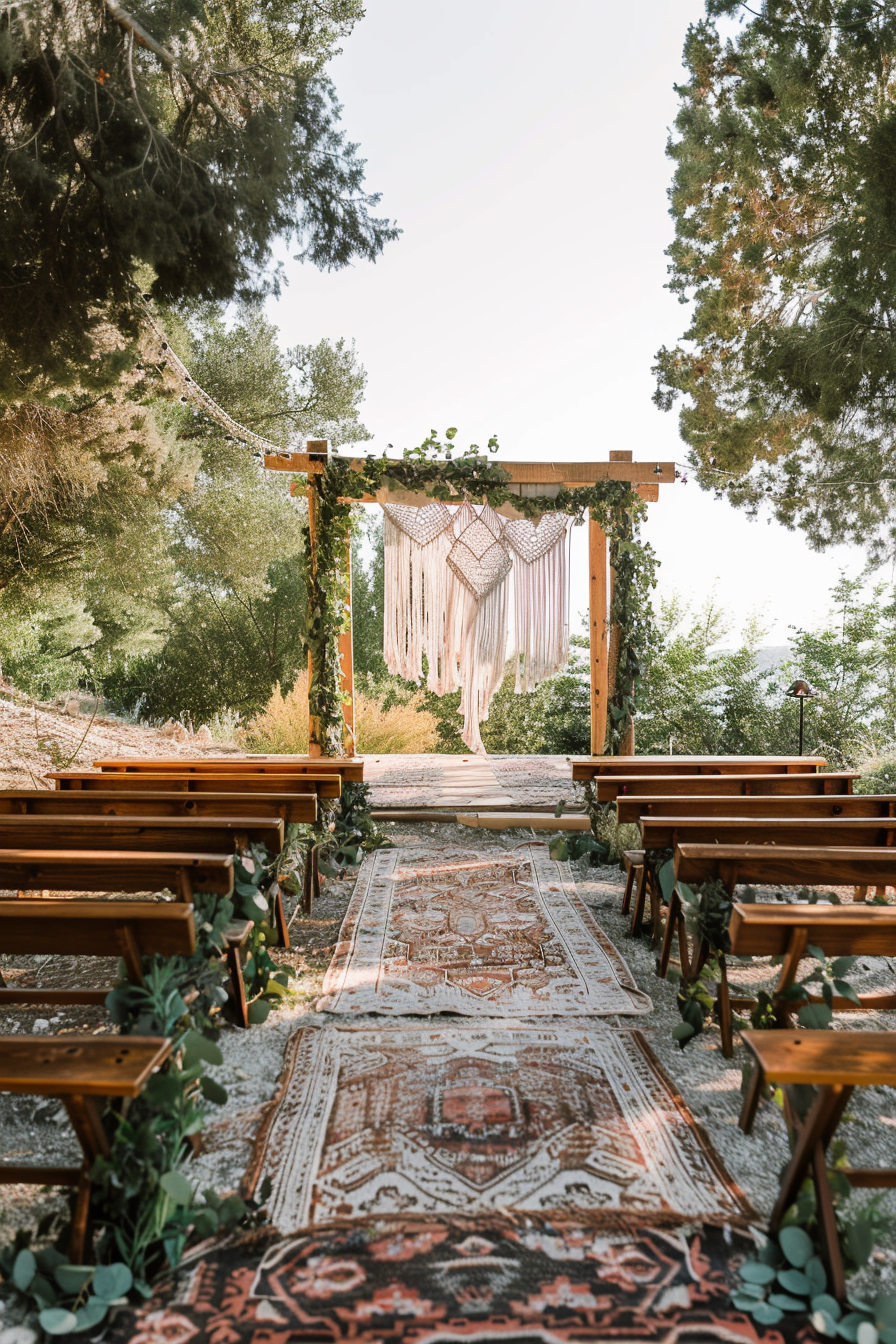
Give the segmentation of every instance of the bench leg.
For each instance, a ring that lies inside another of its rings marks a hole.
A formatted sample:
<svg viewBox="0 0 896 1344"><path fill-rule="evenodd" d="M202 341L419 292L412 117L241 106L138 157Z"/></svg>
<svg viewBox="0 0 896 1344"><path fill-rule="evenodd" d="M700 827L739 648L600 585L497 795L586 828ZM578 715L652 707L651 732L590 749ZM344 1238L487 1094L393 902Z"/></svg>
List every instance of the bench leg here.
<svg viewBox="0 0 896 1344"><path fill-rule="evenodd" d="M313 909L313 858L315 846L311 845L306 851L304 864L302 898L302 911L304 916L310 916Z"/></svg>
<svg viewBox="0 0 896 1344"><path fill-rule="evenodd" d="M647 882L650 904L651 944L655 946L659 941L662 927L662 913L664 906L661 889L656 878L653 873L649 873Z"/></svg>
<svg viewBox="0 0 896 1344"><path fill-rule="evenodd" d="M630 864L628 869L624 894L621 909L622 915L627 915L629 912L636 873L634 864Z"/></svg>
<svg viewBox="0 0 896 1344"><path fill-rule="evenodd" d="M94 1096L71 1095L62 1100L84 1154L84 1163L79 1177L70 1240L70 1256L73 1263L83 1264L88 1253L91 1183L90 1175L96 1157L109 1154L110 1146L102 1121L104 1099Z"/></svg>
<svg viewBox="0 0 896 1344"><path fill-rule="evenodd" d="M745 1095L739 1119L739 1126L744 1133L750 1134L766 1080L764 1072L758 1062L754 1060L752 1071Z"/></svg>
<svg viewBox="0 0 896 1344"><path fill-rule="evenodd" d="M733 1055L733 1034L730 995L727 974L727 967L724 955L719 954L720 978L717 989L717 997L716 1006L721 1036L723 1056L729 1060Z"/></svg>
<svg viewBox="0 0 896 1344"><path fill-rule="evenodd" d="M635 902L630 931L631 937L639 937L643 920L647 891L647 868L645 863L639 867L637 878L637 888Z"/></svg>
<svg viewBox="0 0 896 1344"><path fill-rule="evenodd" d="M674 888L671 895L667 915L661 955L659 962L658 973L661 978L667 978L671 958L672 944L675 932L678 927L678 922L681 917L681 901L677 888ZM682 977L686 979L686 967L682 964L681 969ZM681 937L679 933L679 945L681 942Z"/></svg>
<svg viewBox="0 0 896 1344"><path fill-rule="evenodd" d="M824 1255L830 1274L832 1295L842 1302L846 1294L846 1283L832 1194L827 1171L825 1146L820 1141L815 1145L812 1155L812 1172L816 1195L816 1207Z"/></svg>
<svg viewBox="0 0 896 1344"><path fill-rule="evenodd" d="M794 1201L814 1159L815 1147L819 1144L826 1149L853 1093L852 1087L845 1087L837 1084L829 1087L820 1087L804 1121L798 1119L794 1106L789 1107L796 1132L793 1154L780 1180L780 1189L768 1225L773 1233L779 1230L780 1222Z"/></svg>
<svg viewBox="0 0 896 1344"><path fill-rule="evenodd" d="M278 945L287 950L290 945L288 926L285 917L282 898L282 892L278 881L276 888L276 893L274 897L274 923L278 938Z"/></svg>
<svg viewBox="0 0 896 1344"><path fill-rule="evenodd" d="M87 1162L86 1161L78 1183L69 1241L69 1253L71 1262L77 1265L86 1263L88 1256L88 1236L90 1209L91 1181Z"/></svg>
<svg viewBox="0 0 896 1344"><path fill-rule="evenodd" d="M799 964L808 942L808 929L804 927L795 929L791 932L776 988L776 995L780 996L793 983L797 976ZM777 1026L786 1029L792 1025L793 1006L779 997L775 1012Z"/></svg>
<svg viewBox="0 0 896 1344"><path fill-rule="evenodd" d="M227 948L226 959L230 980L230 999L236 1025L245 1028L249 1026L248 1013L248 1006L240 954L240 946L232 945Z"/></svg>

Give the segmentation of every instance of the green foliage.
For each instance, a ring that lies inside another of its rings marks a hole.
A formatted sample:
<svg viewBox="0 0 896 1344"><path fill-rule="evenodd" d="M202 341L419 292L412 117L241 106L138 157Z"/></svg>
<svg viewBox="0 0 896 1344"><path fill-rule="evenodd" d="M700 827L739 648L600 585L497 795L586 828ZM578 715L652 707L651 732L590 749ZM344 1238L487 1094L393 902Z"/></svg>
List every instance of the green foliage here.
<svg viewBox="0 0 896 1344"><path fill-rule="evenodd" d="M569 860L575 861L587 856L589 866L600 866L608 861L609 855L609 846L595 838L592 833L579 831L560 832L552 837L548 846L550 857L559 861Z"/></svg>
<svg viewBox="0 0 896 1344"><path fill-rule="evenodd" d="M842 577L831 590L831 612L815 629L795 628L788 660L770 672L760 672L757 659L763 632L757 621L748 622L739 647L727 652L718 648L728 631L714 600L693 616L677 597L662 603L641 680L637 735L638 751L664 753L672 746L678 754L776 754L796 751L798 738L798 706L784 694L794 677L805 677L817 694L805 703L805 750L825 756L833 768L855 767L870 757L883 757L896 738L896 616L892 595L877 587L863 597L860 583Z"/></svg>
<svg viewBox="0 0 896 1344"><path fill-rule="evenodd" d="M689 980L680 979L677 1001L682 1020L673 1030L672 1035L682 1049L703 1030L712 1013L715 1001L714 988L721 976L722 958L731 950L728 929L733 908L733 902L724 884L717 879L703 883L696 891L686 883L678 882L678 888L688 932L701 960L695 973ZM667 860L665 867L658 874L660 882L670 890L674 879L671 860Z"/></svg>
<svg viewBox="0 0 896 1344"><path fill-rule="evenodd" d="M284 0L257 10L231 5L208 10L181 2L144 12L139 21L117 4L92 5L76 0L60 6L45 1L11 13L3 31L5 170L1 191L3 286L17 296L0 318L0 382L21 384L73 362L87 363L95 354L96 336L111 324L129 337L137 326L135 281L142 268L150 270L149 291L165 303L196 299L227 301L277 288L277 272L267 274L274 244L285 241L320 268L342 267L358 258L374 259L398 231L371 213L379 198L363 191L364 164L339 127L340 108L322 66L363 12L356 0L334 0L326 5Z"/></svg>
<svg viewBox="0 0 896 1344"><path fill-rule="evenodd" d="M26 1245L5 1247L0 1253L0 1273L3 1277L3 1286L13 1301L25 1309L36 1313L40 1328L48 1335L79 1334L96 1329L107 1317L110 1307L126 1300L134 1284L133 1274L126 1264L118 1261L98 1266L72 1265L63 1254L51 1247L34 1252Z"/></svg>
<svg viewBox="0 0 896 1344"><path fill-rule="evenodd" d="M0 533L0 666L23 688L42 697L82 684L101 689L113 706L153 719L186 718L197 724L236 706L246 715L263 706L277 680L288 689L305 660L305 591L298 561L305 543L306 508L291 498L283 475L263 471L244 445L233 442L213 421L178 404L156 399L148 425L152 432L113 454L112 429L106 436L111 464L91 495L70 492L40 519L27 500L12 500L27 536L45 537L36 551L13 527ZM226 325L219 311L202 307L168 319L181 350L212 395L280 443L315 432L361 440L368 436L357 415L366 377L351 348L340 342L280 351L277 332L257 308L242 306ZM0 432L0 495L4 467Z"/></svg>
<svg viewBox="0 0 896 1344"><path fill-rule="evenodd" d="M896 759L889 760L878 760L865 764L865 772L860 779L854 782L853 792L857 794L879 794L896 793Z"/></svg>
<svg viewBox="0 0 896 1344"><path fill-rule="evenodd" d="M502 682L490 704L488 719L481 724L483 743L490 754L548 755L553 754L581 755L590 753L590 696L587 664L574 651L569 663L557 674L541 683L534 691L518 694L515 690L515 668L512 659L507 665ZM436 718L439 733L438 751L453 754L469 754L469 749L460 738L459 691L440 696L424 690L421 707Z"/></svg>
<svg viewBox="0 0 896 1344"><path fill-rule="evenodd" d="M896 132L891 83L896 44L896 15L890 6L873 3L830 4L827 0L767 0L749 9L736 0L707 0L707 19L690 26L684 46L687 81L678 88L680 107L668 151L676 166L670 197L676 237L670 248L670 289L694 308L681 345L658 352L656 401L666 410L681 396L680 428L701 485L753 511L767 501L781 522L804 529L814 548L847 539L869 547L877 560L893 545L896 360L890 335L896 291L891 259L896 233L896 190L892 169ZM721 35L718 16L732 36Z"/></svg>
<svg viewBox="0 0 896 1344"><path fill-rule="evenodd" d="M732 1305L746 1313L760 1326L777 1326L787 1315L808 1317L818 1335L854 1342L868 1340L870 1344L896 1344L896 1296L881 1293L872 1305L848 1293L845 1308L828 1290L828 1274L809 1229L816 1230L815 1189L808 1180L800 1192L798 1202L789 1209L779 1233L766 1238L756 1259L746 1260L737 1269L740 1282L731 1295ZM854 1220L848 1223L841 1215L839 1199L835 1201L846 1260L856 1268L866 1263L883 1225L874 1200ZM858 1258L851 1254L853 1246L860 1250Z"/></svg>

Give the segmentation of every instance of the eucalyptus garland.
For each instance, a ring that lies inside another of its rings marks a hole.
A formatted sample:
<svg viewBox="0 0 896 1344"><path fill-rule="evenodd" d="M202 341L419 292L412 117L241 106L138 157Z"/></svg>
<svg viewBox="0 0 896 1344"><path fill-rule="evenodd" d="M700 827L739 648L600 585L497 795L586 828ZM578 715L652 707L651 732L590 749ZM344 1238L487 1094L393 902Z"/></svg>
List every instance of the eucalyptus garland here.
<svg viewBox="0 0 896 1344"><path fill-rule="evenodd" d="M537 521L545 512L563 511L578 525L589 515L607 535L614 578L610 623L618 633L610 670L606 751L618 755L631 735L637 683L651 630L650 592L656 581L656 560L652 548L639 537L647 506L630 483L610 480L560 491L556 496L520 497L509 487L510 474L473 444L455 457L455 429L448 429L443 443L434 429L420 446L406 450L400 460L367 456L358 465L332 454L319 474L300 481L314 492L315 546L307 548L303 563L309 607L307 637L311 666L309 682L309 736L325 756L345 755L339 637L349 626L347 546L354 523L352 502L389 486L425 493L437 500L459 503L465 498L499 507L510 502L523 516ZM488 440L489 453L499 450L496 437Z"/></svg>

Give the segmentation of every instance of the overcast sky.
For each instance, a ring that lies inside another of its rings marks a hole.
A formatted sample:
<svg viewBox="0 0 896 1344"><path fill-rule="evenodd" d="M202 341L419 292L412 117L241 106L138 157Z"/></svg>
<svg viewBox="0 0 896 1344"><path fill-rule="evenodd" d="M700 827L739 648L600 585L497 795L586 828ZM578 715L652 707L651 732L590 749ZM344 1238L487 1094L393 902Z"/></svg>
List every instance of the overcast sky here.
<svg viewBox="0 0 896 1344"><path fill-rule="evenodd" d="M330 274L288 263L289 286L270 310L288 344L352 337L370 379L362 414L378 449L416 444L433 428L456 425L463 445L498 434L502 459L603 460L611 449L628 448L637 460L685 459L675 413L661 414L651 402L653 356L683 332L687 313L664 288L671 225L666 194L672 165L663 152L677 104L674 90L686 28L704 9L696 0L642 0L626 6L604 0L568 0L560 7L536 0L368 0L368 12L331 66L350 139L360 143L370 188L383 192L381 210L405 230L377 262ZM646 528L661 560L660 593L676 591L698 605L714 590L736 629L753 610L764 614L770 644L786 641L789 627L823 615L829 588L842 568L856 576L864 565L861 553L845 546L818 556L804 538L764 519L754 522L690 484L664 487ZM583 527L573 552L573 613L584 611L587 600Z"/></svg>

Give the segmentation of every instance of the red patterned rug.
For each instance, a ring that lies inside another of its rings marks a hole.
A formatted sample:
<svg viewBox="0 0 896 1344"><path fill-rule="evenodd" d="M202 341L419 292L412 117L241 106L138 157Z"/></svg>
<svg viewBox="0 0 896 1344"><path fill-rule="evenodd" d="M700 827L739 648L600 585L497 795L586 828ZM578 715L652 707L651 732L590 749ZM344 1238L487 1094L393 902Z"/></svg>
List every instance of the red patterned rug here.
<svg viewBox="0 0 896 1344"><path fill-rule="evenodd" d="M730 1306L728 1295L736 1264L752 1250L746 1235L721 1228L670 1228L631 1232L611 1222L599 1230L574 1225L412 1220L397 1227L377 1225L323 1231L264 1245L250 1239L214 1249L200 1248L177 1275L158 1286L153 1297L140 1311L120 1313L104 1338L110 1344L362 1344L589 1344L607 1340L622 1344L779 1344L816 1337L806 1324L763 1330Z"/></svg>
<svg viewBox="0 0 896 1344"><path fill-rule="evenodd" d="M511 850L448 848L420 845L382 850L365 857L317 1009L334 1013L433 1014L449 1012L474 1017L512 1017L642 1015L652 1011L650 996L638 989L626 963L578 895L569 865L552 860L544 844L532 843Z"/></svg>
<svg viewBox="0 0 896 1344"><path fill-rule="evenodd" d="M514 1213L581 1218L614 1210L653 1225L663 1216L723 1221L749 1217L748 1209L640 1032L609 1029L583 1020L566 1023L456 1022L439 1019L429 1023L335 1026L298 1031L290 1043L280 1089L257 1143L252 1176L266 1174L274 1185L268 1206L272 1222L284 1234L342 1219Z"/></svg>

